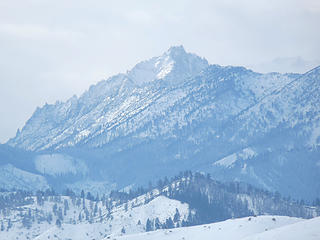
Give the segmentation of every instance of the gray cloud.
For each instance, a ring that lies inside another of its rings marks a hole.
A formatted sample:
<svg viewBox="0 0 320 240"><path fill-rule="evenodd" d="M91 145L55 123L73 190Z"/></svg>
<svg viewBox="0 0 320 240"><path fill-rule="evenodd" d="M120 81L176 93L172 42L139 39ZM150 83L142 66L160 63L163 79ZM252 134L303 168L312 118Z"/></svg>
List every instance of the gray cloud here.
<svg viewBox="0 0 320 240"><path fill-rule="evenodd" d="M160 54L172 45L183 44L187 50L207 58L210 63L229 65L260 66L277 58L289 59L300 56L307 61L318 62L320 49L320 33L317 26L320 21L320 5L318 0L259 0L222 1L202 0L150 1L146 0L134 1L94 1L72 0L68 1L30 0L21 1L11 0L0 1L0 117L0 141L4 142L15 134L17 128L22 126L37 106L41 106L46 102L52 103L58 100L64 100L75 94L80 94L91 85L104 78L131 68L139 61ZM274 69L280 71L285 68Z"/></svg>

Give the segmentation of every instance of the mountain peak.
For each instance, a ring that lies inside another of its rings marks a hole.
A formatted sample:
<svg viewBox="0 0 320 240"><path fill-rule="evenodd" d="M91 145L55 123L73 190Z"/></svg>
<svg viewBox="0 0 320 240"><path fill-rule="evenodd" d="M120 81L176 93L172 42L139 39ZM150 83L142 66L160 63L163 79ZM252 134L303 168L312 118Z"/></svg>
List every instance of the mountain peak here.
<svg viewBox="0 0 320 240"><path fill-rule="evenodd" d="M165 52L160 56L149 59L149 60L138 63L132 70L128 72L129 78L133 80L136 84L140 85L160 79L165 80L168 84L172 84L180 82L188 77L195 76L208 66L208 61L194 54L187 53L182 45L178 46L172 46Z"/></svg>
<svg viewBox="0 0 320 240"><path fill-rule="evenodd" d="M166 53L167 54L171 56L182 55L188 54L187 53L182 45L178 45L180 46L173 46L168 49Z"/></svg>

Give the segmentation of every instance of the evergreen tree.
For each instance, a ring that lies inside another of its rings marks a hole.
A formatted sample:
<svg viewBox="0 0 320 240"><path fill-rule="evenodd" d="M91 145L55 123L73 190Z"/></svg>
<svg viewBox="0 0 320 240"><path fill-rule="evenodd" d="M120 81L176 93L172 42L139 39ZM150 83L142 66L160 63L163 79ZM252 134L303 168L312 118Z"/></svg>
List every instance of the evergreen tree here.
<svg viewBox="0 0 320 240"><path fill-rule="evenodd" d="M50 212L47 216L47 221L50 225L53 219L52 215Z"/></svg>
<svg viewBox="0 0 320 240"><path fill-rule="evenodd" d="M161 179L159 179L157 183L157 187L158 189L162 189L163 185L163 183Z"/></svg>
<svg viewBox="0 0 320 240"><path fill-rule="evenodd" d="M66 217L67 214L68 209L69 211L69 205L67 200L65 198L64 203L64 214Z"/></svg>
<svg viewBox="0 0 320 240"><path fill-rule="evenodd" d="M186 227L188 225L186 221L184 220L182 220L181 227Z"/></svg>
<svg viewBox="0 0 320 240"><path fill-rule="evenodd" d="M56 221L56 225L59 229L61 227L61 223L60 219L57 219Z"/></svg>
<svg viewBox="0 0 320 240"><path fill-rule="evenodd" d="M37 203L39 206L42 206L44 202L43 199L43 193L42 192L38 190L36 193L36 197Z"/></svg>
<svg viewBox="0 0 320 240"><path fill-rule="evenodd" d="M97 216L98 210L97 202L96 202L94 207L93 214L95 216Z"/></svg>
<svg viewBox="0 0 320 240"><path fill-rule="evenodd" d="M163 183L164 185L165 186L169 184L169 180L168 180L167 176L166 176Z"/></svg>
<svg viewBox="0 0 320 240"><path fill-rule="evenodd" d="M85 209L86 207L85 202L85 198L83 196L82 201L82 208Z"/></svg>
<svg viewBox="0 0 320 240"><path fill-rule="evenodd" d="M146 232L152 231L153 230L152 227L152 223L148 217L146 224Z"/></svg>
<svg viewBox="0 0 320 240"><path fill-rule="evenodd" d="M95 201L99 202L98 201L100 200L98 192L95 199Z"/></svg>
<svg viewBox="0 0 320 240"><path fill-rule="evenodd" d="M155 228L156 230L161 229L161 224L159 219L158 216L155 220Z"/></svg>
<svg viewBox="0 0 320 240"><path fill-rule="evenodd" d="M10 218L8 219L7 232L12 226L11 219Z"/></svg>
<svg viewBox="0 0 320 240"><path fill-rule="evenodd" d="M28 216L30 215L25 214L22 219L22 223L23 227L27 227L25 228L30 229L32 225L31 219L32 218Z"/></svg>
<svg viewBox="0 0 320 240"><path fill-rule="evenodd" d="M104 193L101 199L103 206L105 205L106 195Z"/></svg>
<svg viewBox="0 0 320 240"><path fill-rule="evenodd" d="M63 208L59 207L57 217L58 215L58 219L63 220L63 216L62 209Z"/></svg>
<svg viewBox="0 0 320 240"><path fill-rule="evenodd" d="M84 190L82 190L81 193L81 198L84 198L85 196Z"/></svg>
<svg viewBox="0 0 320 240"><path fill-rule="evenodd" d="M87 192L87 197L85 197L89 200L93 201L94 199L94 198L90 192Z"/></svg>
<svg viewBox="0 0 320 240"><path fill-rule="evenodd" d="M102 217L102 211L100 207L98 208L99 216L100 217Z"/></svg>
<svg viewBox="0 0 320 240"><path fill-rule="evenodd" d="M86 207L84 210L85 216L85 218L88 222L89 218L89 212Z"/></svg>
<svg viewBox="0 0 320 240"><path fill-rule="evenodd" d="M166 222L165 225L167 229L169 229L174 228L174 224L170 216L167 220L166 218Z"/></svg>
<svg viewBox="0 0 320 240"><path fill-rule="evenodd" d="M176 223L180 220L180 214L178 209L176 207L176 213L175 213L173 221Z"/></svg>
<svg viewBox="0 0 320 240"><path fill-rule="evenodd" d="M54 216L55 215L57 215L57 210L58 208L56 203L55 203L52 208Z"/></svg>

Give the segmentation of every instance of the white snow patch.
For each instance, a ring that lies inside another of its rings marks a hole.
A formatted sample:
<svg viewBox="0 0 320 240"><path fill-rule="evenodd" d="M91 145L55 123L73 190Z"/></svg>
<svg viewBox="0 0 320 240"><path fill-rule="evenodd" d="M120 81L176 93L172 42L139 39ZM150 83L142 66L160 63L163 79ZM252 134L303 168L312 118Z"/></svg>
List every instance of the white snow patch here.
<svg viewBox="0 0 320 240"><path fill-rule="evenodd" d="M172 71L174 64L174 62L172 61L168 61L166 58L167 63L165 65L161 66L160 70L156 77L159 79L161 79L165 77Z"/></svg>
<svg viewBox="0 0 320 240"><path fill-rule="evenodd" d="M238 160L246 160L256 156L256 152L251 148L250 147L243 149L240 151L227 156L213 163L213 165L219 165L224 167L229 168L233 167L235 162ZM246 166L245 164L244 170L246 170Z"/></svg>
<svg viewBox="0 0 320 240"><path fill-rule="evenodd" d="M214 163L214 165L218 165L223 166L229 168L233 166L233 165L237 160L237 156L236 154L232 154L226 157L221 159Z"/></svg>
<svg viewBox="0 0 320 240"><path fill-rule="evenodd" d="M78 142L87 137L88 137L91 132L89 131L91 130L86 129L82 131L75 136L75 141Z"/></svg>
<svg viewBox="0 0 320 240"><path fill-rule="evenodd" d="M243 168L242 166L241 172L242 174L246 174L247 172L247 163L244 163Z"/></svg>
<svg viewBox="0 0 320 240"><path fill-rule="evenodd" d="M238 194L237 198L241 200L243 202L247 202L248 206L249 211L250 210L256 215L258 214L258 210L255 207L254 202L253 202L251 197L249 195L245 194Z"/></svg>
<svg viewBox="0 0 320 240"><path fill-rule="evenodd" d="M241 157L241 158L245 160L251 158L255 156L256 154L254 150L250 148L246 148L242 150L243 151L237 154Z"/></svg>

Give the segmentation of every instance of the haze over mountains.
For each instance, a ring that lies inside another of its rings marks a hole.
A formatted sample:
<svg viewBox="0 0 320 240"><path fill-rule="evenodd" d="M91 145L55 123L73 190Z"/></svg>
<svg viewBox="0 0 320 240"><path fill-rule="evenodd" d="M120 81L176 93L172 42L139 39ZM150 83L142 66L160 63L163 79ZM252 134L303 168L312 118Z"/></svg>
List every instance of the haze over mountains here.
<svg viewBox="0 0 320 240"><path fill-rule="evenodd" d="M307 60L301 57L301 56L298 56L294 57L279 57L272 60L253 65L249 65L249 69L250 67L256 71L265 73L268 72L276 72L285 73L289 72L302 73L306 72L313 68L318 66L320 62L320 60Z"/></svg>
<svg viewBox="0 0 320 240"><path fill-rule="evenodd" d="M12 187L25 186L30 184L21 183L21 175L25 182L29 173L43 180L43 186L85 188L94 188L98 191L144 184L151 179L173 175L180 171L189 170L210 173L212 177L222 181L243 181L271 191L279 191L282 195L312 200L320 195L320 123L319 119L320 103L320 66L304 74L257 73L243 67L211 65L203 58L186 52L182 46L172 47L162 55L139 63L131 70L124 74L119 74L92 86L79 97L74 96L65 102L58 102L38 108L20 131L1 148L2 171L10 175Z"/></svg>

